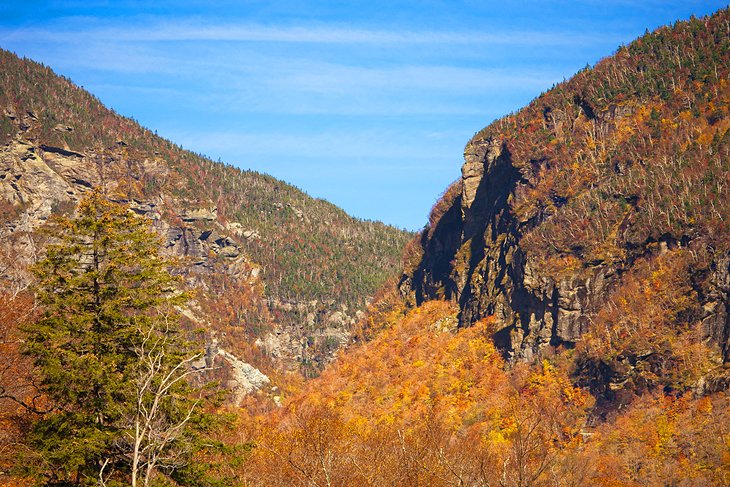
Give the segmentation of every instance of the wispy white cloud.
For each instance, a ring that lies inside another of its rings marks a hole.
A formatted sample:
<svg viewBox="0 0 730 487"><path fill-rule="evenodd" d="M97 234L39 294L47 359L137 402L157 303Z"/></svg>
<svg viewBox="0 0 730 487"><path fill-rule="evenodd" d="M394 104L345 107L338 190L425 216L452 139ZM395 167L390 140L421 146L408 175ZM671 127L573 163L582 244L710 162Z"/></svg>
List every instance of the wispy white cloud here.
<svg viewBox="0 0 730 487"><path fill-rule="evenodd" d="M309 69L294 69L273 80L273 86L280 86L288 89L335 94L375 89L380 90L424 90L461 93L468 92L482 92L490 89L522 87L536 88L548 86L555 79L555 73L536 69L514 68L510 69L490 68L474 68L443 65L411 65L379 68L319 63L321 64L309 65Z"/></svg>
<svg viewBox="0 0 730 487"><path fill-rule="evenodd" d="M487 90L517 90L538 92L562 77L562 71L534 66L495 68L480 59L454 60L447 55L430 53L432 46L441 50L489 53L493 46L510 43L544 49L546 45L586 42L588 36L562 32L403 31L353 28L339 25L291 26L237 25L155 20L146 24L116 25L114 21L89 18L70 18L39 28L0 30L0 42L40 46L46 51L53 50L53 65L67 71L84 70L115 72L122 75L155 74L170 77L171 81L186 79L198 90L192 97L224 99L231 107L294 113L447 113L457 110L481 110L478 106L460 105L456 99ZM323 43L320 49L271 49L272 43ZM370 44L388 44L375 63L368 59ZM365 44L343 54L330 52L342 43ZM162 41L191 41L183 47ZM229 41L252 41L232 48ZM461 46L443 47L453 43L465 44Z"/></svg>
<svg viewBox="0 0 730 487"><path fill-rule="evenodd" d="M507 31L486 33L479 31L413 31L365 29L336 25L292 26L234 25L196 25L185 22L171 24L162 24L152 28L122 29L114 29L107 32L111 35L116 35L121 40L153 42L151 41L222 41L344 44L496 44L525 45L536 44L562 45L578 42L591 42L599 38L605 39L606 33L587 34L575 32L527 31Z"/></svg>
<svg viewBox="0 0 730 487"><path fill-rule="evenodd" d="M578 30L489 30L436 30L368 29L342 24L274 25L213 22L194 19L178 19L174 21L151 19L131 24L117 25L113 21L84 17L72 17L59 20L45 27L27 27L0 31L0 38L53 42L82 42L106 39L121 42L203 41L224 42L253 42L311 44L440 44L467 44L528 46L526 45L559 46L592 43L621 38L621 33L604 31L591 33Z"/></svg>
<svg viewBox="0 0 730 487"><path fill-rule="evenodd" d="M224 147L234 151L236 147L243 148L252 157L260 156L270 158L285 156L296 158L307 158L320 159L328 164L334 159L348 160L352 162L360 154L366 154L369 161L366 168L375 169L387 169L391 162L378 163L379 160L426 161L450 159L449 147L439 147L438 143L424 141L429 135L372 129L351 133L344 130L309 133L275 132L218 131L212 132L182 132L175 134L174 139L182 141L190 140L195 145L195 149L208 154L214 154ZM357 164L351 164L347 170L357 169ZM403 164L405 170L418 169ZM321 148L328 148L325 154Z"/></svg>
<svg viewBox="0 0 730 487"><path fill-rule="evenodd" d="M269 55L248 51L232 54L228 51L205 51L205 55L193 56L160 53L144 49L125 51L118 57L106 44L96 48L90 45L67 57L65 62L88 69L102 69L128 75L116 85L108 83L97 85L97 89L136 92L144 96L152 96L149 86L130 78L137 72L157 73L176 86L156 85L153 89L161 96L187 104L243 113L335 114L350 115L479 114L485 111L484 103L475 102L491 95L493 110L508 109L503 102L516 93L535 95L563 77L559 70L533 66L507 68L455 66L429 63L405 65L363 65L328 62L318 59L302 59L296 55Z"/></svg>

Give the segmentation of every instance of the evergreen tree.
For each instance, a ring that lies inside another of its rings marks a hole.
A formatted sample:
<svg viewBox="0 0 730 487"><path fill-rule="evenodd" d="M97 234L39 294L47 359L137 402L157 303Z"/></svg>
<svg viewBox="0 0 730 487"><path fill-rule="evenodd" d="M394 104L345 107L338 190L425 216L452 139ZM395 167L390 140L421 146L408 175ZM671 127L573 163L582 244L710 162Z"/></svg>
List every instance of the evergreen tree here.
<svg viewBox="0 0 730 487"><path fill-rule="evenodd" d="M40 469L48 483L65 485L108 484L120 481L147 485L159 474L173 475L188 463L196 430L203 420L199 408L201 391L191 387L187 378L193 371L190 364L201 356L179 331L175 308L187 300L166 268L168 263L159 253L159 239L146 222L124 206L108 201L96 190L81 201L75 218L58 218L53 232L56 242L48 246L46 256L34 266L38 284L37 297L44 310L41 319L25 327L27 335L27 353L32 356L40 376L39 386L54 408L39 420L29 438L29 444L42 461Z"/></svg>

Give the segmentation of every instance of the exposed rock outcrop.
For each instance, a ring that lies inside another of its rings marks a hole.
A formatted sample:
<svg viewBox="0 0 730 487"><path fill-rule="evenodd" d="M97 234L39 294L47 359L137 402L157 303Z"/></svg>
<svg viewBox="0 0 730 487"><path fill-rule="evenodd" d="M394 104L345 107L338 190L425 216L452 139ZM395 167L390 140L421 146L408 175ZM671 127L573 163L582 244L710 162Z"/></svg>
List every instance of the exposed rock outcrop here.
<svg viewBox="0 0 730 487"><path fill-rule="evenodd" d="M262 389L270 383L270 378L253 366L241 360L237 357L224 349L218 347L217 356L221 357L228 365L230 371L231 379L227 381L226 388L232 396L232 402L236 404L240 404L244 397L251 393Z"/></svg>
<svg viewBox="0 0 730 487"><path fill-rule="evenodd" d="M509 150L497 137L476 138L466 146L459 191L453 194L444 213L422 236L423 255L420 264L402 279L401 288L405 293L412 293L418 303L431 299L449 299L459 302L459 326L467 326L486 316L496 316L495 342L509 360L531 360L540 355L546 347L562 346L572 348L588 329L592 316L605 302L633 259L638 256L686 245L687 239L664 235L657 241L651 239L643 246L636 246L625 260L609 260L590 262L556 273L544 269L522 244L522 235L541 223L540 218L521 218L515 215L512 204L518 189L537 185L533 172L513 163ZM730 286L729 259L724 256L714 261L710 287L704 299L705 316L703 320L706 340L718 345L728 361L728 298Z"/></svg>
<svg viewBox="0 0 730 487"><path fill-rule="evenodd" d="M213 338L207 346L204 356L191 364L192 369L206 377L206 381L201 381L201 385L209 379L223 377L223 384L229 395L227 399L230 403L238 405L249 394L262 390L271 383L268 376L252 365L242 360L232 353L220 347L217 339Z"/></svg>
<svg viewBox="0 0 730 487"><path fill-rule="evenodd" d="M510 359L531 359L547 345L572 346L585 329L590 312L605 296L616 273L615 269L600 266L557 281L536 269L519 244L522 228L529 223L517 220L509 204L518 184L524 181L521 172L513 165L509 151L497 138L472 141L465 149L465 161L462 168L461 191L454 199L450 207L424 238L424 258L412 275L403 277L419 301L441 297L458 300L461 311L459 318L461 326L466 326L488 315L495 315L502 327L495 332L495 342Z"/></svg>
<svg viewBox="0 0 730 487"><path fill-rule="evenodd" d="M73 182L74 178L65 179L60 172L53 169L50 164L63 168L70 166L62 155L50 163L42 157L38 147L23 138L17 138L0 150L0 198L16 206L24 209L24 218L5 223L12 231L21 220L31 227L25 230L30 230L43 222L51 215L53 207L77 200L77 191L84 191Z"/></svg>
<svg viewBox="0 0 730 487"><path fill-rule="evenodd" d="M269 305L273 311L284 311L299 317L297 325L278 326L256 340L255 344L267 354L282 369L293 371L301 369L308 373L320 368L334 359L339 349L350 341L350 328L362 314L356 311L353 316L344 305L341 310L333 310L330 304L317 301L301 302L270 300Z"/></svg>
<svg viewBox="0 0 730 487"><path fill-rule="evenodd" d="M116 187L106 182L111 174L128 172L131 164L132 169L141 172L155 172L156 164L148 160L140 161L125 161L121 155L117 156L112 152L84 154L80 152L42 145L38 146L22 137L18 137L0 150L0 198L20 210L17 218L6 222L5 233L13 233L22 223L24 231L32 231L43 225L52 213L68 211L74 208L82 194L92 188ZM188 208L187 204L154 200L117 200L129 205L132 211L151 220L165 241L165 246L171 254L191 258L200 272L214 272L216 258L229 259L225 270L230 274L244 271L246 259L237 241L225 233L227 229L216 221L216 208ZM97 164L98 160L104 160L104 165ZM163 212L171 217L163 218Z"/></svg>

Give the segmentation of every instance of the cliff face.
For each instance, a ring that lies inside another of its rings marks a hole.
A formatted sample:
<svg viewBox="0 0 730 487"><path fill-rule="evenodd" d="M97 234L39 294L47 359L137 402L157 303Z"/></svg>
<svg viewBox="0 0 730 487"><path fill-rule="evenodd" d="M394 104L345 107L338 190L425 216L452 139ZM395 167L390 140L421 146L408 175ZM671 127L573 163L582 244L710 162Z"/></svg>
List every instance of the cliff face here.
<svg viewBox="0 0 730 487"><path fill-rule="evenodd" d="M533 360L547 345L572 347L586 329L592 313L608 294L612 284L621 273L620 265L594 265L558 279L544 272L520 244L521 231L531 223L517 218L509 205L519 184L528 184L517 167L513 165L509 150L497 139L471 141L466 149L459 194L428 237L424 239L424 258L413 274L404 278L407 287L412 289L419 303L444 296L457 301L461 311L459 317L461 326L467 326L487 316L496 316L502 327L494 333L495 343L510 359Z"/></svg>
<svg viewBox="0 0 730 487"><path fill-rule="evenodd" d="M421 261L402 276L401 290L418 302L444 298L458 302L460 326L468 326L489 315L497 318L493 337L499 349L511 360L531 360L553 347L574 348L582 339L597 340L596 321L611 327L622 325L626 305L619 300L629 285L647 278L638 269L647 266L656 274L661 266L682 268L681 281L690 302L675 311L669 303L664 317L651 317L677 330L696 329L718 360L727 362L729 333L728 286L730 194L728 190L730 133L728 74L728 10L707 19L689 21L649 34L537 98L529 106L483 129L466 145L461 179L453 184L434 208L430 224L420 237ZM642 362L640 350L627 349L593 362L618 374L619 362ZM646 300L654 299L649 288Z"/></svg>

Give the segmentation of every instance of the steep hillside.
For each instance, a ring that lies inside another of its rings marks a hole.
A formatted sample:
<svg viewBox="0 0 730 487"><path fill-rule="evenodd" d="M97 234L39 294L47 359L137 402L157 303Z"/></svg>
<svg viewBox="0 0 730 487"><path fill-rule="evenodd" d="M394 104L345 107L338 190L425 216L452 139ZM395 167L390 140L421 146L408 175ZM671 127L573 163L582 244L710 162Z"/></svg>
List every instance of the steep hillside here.
<svg viewBox="0 0 730 487"><path fill-rule="evenodd" d="M648 34L537 98L525 108L480 130L466 146L461 179L453 184L434 208L429 225L420 238L400 287L418 303L441 297L458 302L460 326L468 326L485 317L495 316L494 341L508 360L532 360L556 348L579 348L579 373L587 383L610 395L623 388L659 386L677 390L692 387L702 374L730 359L729 273L730 259L730 85L730 11L723 10L708 18L689 20ZM702 342L711 347L698 371L688 372L684 345Z"/></svg>
<svg viewBox="0 0 730 487"><path fill-rule="evenodd" d="M194 286L204 290L198 297L199 309L190 312L214 332L213 339L234 347L259 338L259 349L286 367L315 372L347 338L357 313L385 279L397 272L402 246L411 235L381 223L354 219L332 204L308 196L292 186L265 175L233 168L187 151L104 107L96 98L48 68L0 50L0 230L4 253L29 263L41 238L35 232L51 214L72 212L81 194L91 188L101 188L110 198L130 204L137 213L148 216L165 239L168 251L186 259L180 269Z"/></svg>

